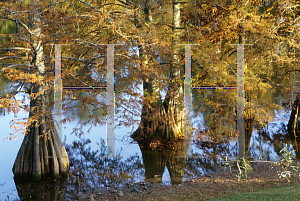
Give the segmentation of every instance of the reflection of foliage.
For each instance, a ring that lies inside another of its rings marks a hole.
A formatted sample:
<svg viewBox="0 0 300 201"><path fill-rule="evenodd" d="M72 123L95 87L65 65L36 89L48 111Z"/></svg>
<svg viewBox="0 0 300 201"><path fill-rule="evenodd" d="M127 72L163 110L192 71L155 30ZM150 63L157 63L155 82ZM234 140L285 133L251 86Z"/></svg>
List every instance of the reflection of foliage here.
<svg viewBox="0 0 300 201"><path fill-rule="evenodd" d="M195 153L196 154L191 154L191 157L188 158L186 162L185 175L190 177L191 180L194 177L199 177L203 174L210 172L215 171L215 169L212 158L199 154ZM201 167L201 169L197 168L195 167Z"/></svg>
<svg viewBox="0 0 300 201"><path fill-rule="evenodd" d="M217 163L221 158L225 161L226 156L231 156L230 157L235 155L235 146L230 146L230 142L228 139L224 139L217 142L216 140L212 140L211 137L207 136L203 137L196 134L195 137L194 142L195 146L203 151L203 153L201 154L192 154L192 158L188 158L187 163L186 163L189 168L187 169L192 169L192 167L197 167L201 166L205 173L206 172L216 169L215 168ZM196 175L197 175L193 170L192 172Z"/></svg>
<svg viewBox="0 0 300 201"><path fill-rule="evenodd" d="M71 144L64 144L69 155L70 165L70 171L69 182L73 182L68 187L68 191L74 191L77 189L80 191L95 188L113 186L123 186L127 183L133 183L144 179L146 174L143 163L151 161L149 157L146 157L143 162L137 155L131 156L125 160L118 158L111 159L107 158L100 158L105 156L105 143L102 138L98 151L93 151L90 145L92 140L88 139L80 139L79 141L75 141ZM210 155L205 154L201 155L192 153L192 155L185 162L184 177L192 178L201 176L204 173L215 171L216 164L215 163L216 160ZM150 175L152 170L155 170L157 164L152 163L150 169ZM159 154L155 150L153 154ZM76 180L79 182L77 187ZM121 156L118 152L117 156Z"/></svg>
<svg viewBox="0 0 300 201"><path fill-rule="evenodd" d="M270 160L270 149L268 149L264 148L264 144L267 143L270 145L268 146L272 146L272 141L270 139L272 138L269 138L267 139L260 135L254 137L254 142L250 148L250 144L248 149L250 154L253 158L256 158L260 160ZM259 152L259 154L255 153L256 151L257 149Z"/></svg>
<svg viewBox="0 0 300 201"><path fill-rule="evenodd" d="M269 158L270 151L268 150L263 150L263 148L259 146L256 147L259 149L260 154L258 158L260 159L258 160L268 160Z"/></svg>
<svg viewBox="0 0 300 201"><path fill-rule="evenodd" d="M230 140L227 138L219 139L213 138L207 134L206 133L206 132L201 131L196 133L195 132L195 137L194 142L196 146L197 147L202 150L210 157L217 155L215 154L219 154L223 153L225 155L221 156L224 160L226 156L227 155L235 155L235 147L230 147ZM217 160L216 157L215 160ZM212 154L211 152L212 150Z"/></svg>
<svg viewBox="0 0 300 201"><path fill-rule="evenodd" d="M270 131L268 131L264 129L258 132L258 136L255 136L255 142L258 142L258 144L253 144L253 145L250 149L254 151L256 149L260 151L260 155L261 159L268 160L268 161L273 159L270 156L271 150L274 150L278 157L281 155L279 150L283 149L284 143L290 143L290 138L286 129L286 126L282 123L280 129L274 132ZM263 143L267 143L270 148L267 150L263 149ZM252 153L253 157L256 157L256 153Z"/></svg>
<svg viewBox="0 0 300 201"><path fill-rule="evenodd" d="M89 90L81 90L78 94L80 97L80 99L73 98L73 100L66 100L65 105L69 107L70 111L67 112L68 116L70 116L74 119L77 119L83 122L88 122L91 118L95 118L97 117L100 121L105 119L106 113L106 105L102 102L98 105L93 104L95 103L87 102L88 101L83 98L91 97L101 100L100 95L99 95L93 91Z"/></svg>
<svg viewBox="0 0 300 201"><path fill-rule="evenodd" d="M0 34L8 34L15 33L16 29L16 26L14 22L7 20L2 20L4 21L0 21ZM6 94L6 93L10 91L10 87L12 87L8 84L8 80L7 78L3 76L2 72L0 72L0 95ZM5 43L9 41L10 41L10 37L0 36L0 44ZM4 109L0 107L0 114L4 113L5 115L5 111ZM4 65L0 65L0 69L3 68ZM4 62L2 61L4 60L0 60L0 63Z"/></svg>
<svg viewBox="0 0 300 201"><path fill-rule="evenodd" d="M104 158L105 154L105 143L103 139L101 139L101 146L98 142L99 149L96 151L91 151L91 146L87 147L87 145L91 143L91 139L82 139L79 141L74 141L71 145L69 144L65 145L67 151L70 157L70 177L71 181L76 179L82 188L86 187L90 189L97 187L110 186L114 186L123 185L128 182L133 182L139 177L144 174L143 169L142 171L143 166L139 157L140 156L135 155L130 157L124 161L120 158ZM121 156L118 152L117 156Z"/></svg>

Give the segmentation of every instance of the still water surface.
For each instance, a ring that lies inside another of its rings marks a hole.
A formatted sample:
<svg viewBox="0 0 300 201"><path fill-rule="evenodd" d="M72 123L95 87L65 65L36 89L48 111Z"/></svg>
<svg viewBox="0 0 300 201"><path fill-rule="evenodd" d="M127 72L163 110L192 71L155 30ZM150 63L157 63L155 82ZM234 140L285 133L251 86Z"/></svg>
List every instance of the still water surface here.
<svg viewBox="0 0 300 201"><path fill-rule="evenodd" d="M71 170L78 168L84 173L85 182L91 187L102 187L114 185L122 186L127 182L135 182L151 180L169 185L179 183L184 180L199 176L202 174L216 170L217 166L216 159L221 159L228 155L234 158L236 151L236 141L232 138L228 143L212 146L204 145L193 138L191 142L192 156L196 156L201 159L190 158L186 160L183 166L177 163L177 168L181 166L184 170L183 177L177 175L175 170L167 166L168 162L160 164L153 163L156 157L160 157L164 158L163 153L170 154L165 151L142 151L138 144L132 141L129 136L131 131L137 128L138 124L134 128L124 127L115 130L115 141L116 153L124 157L121 159L117 159L113 161L105 161L101 159L94 161L93 157L105 152L105 147L100 145L106 140L106 126L95 127L87 134L88 126L84 127L85 134L81 137L74 135L69 135L76 126L78 121L64 124L63 137L70 156ZM266 160L273 160L279 156L279 147L283 147L283 143L287 143L292 150L291 142L282 126L287 124L289 113L282 110L276 112L276 116L273 122L269 122L268 129L258 130L254 126L246 152L251 157L257 158L261 147L266 154ZM0 200L8 200L19 199L18 192L13 178L12 167L16 156L21 144L23 137L18 135L18 139L9 141L0 140L0 156L1 160L0 167ZM17 118L24 118L29 115L21 111L16 117L13 113L7 113L0 115L0 125L2 138L9 135L7 134L14 131L9 126L10 120ZM197 127L204 128L201 116L192 120ZM91 142L81 147L81 142L89 138ZM91 161L84 161L89 157ZM173 173L171 178L169 170ZM99 153L93 155L97 150ZM97 176L94 175L97 171Z"/></svg>

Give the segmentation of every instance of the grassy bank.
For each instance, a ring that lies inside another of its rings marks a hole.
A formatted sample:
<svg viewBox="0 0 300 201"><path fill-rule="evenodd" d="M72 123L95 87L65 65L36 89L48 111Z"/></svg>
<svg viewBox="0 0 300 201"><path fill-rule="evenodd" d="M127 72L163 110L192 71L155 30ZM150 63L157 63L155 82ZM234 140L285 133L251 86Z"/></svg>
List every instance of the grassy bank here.
<svg viewBox="0 0 300 201"><path fill-rule="evenodd" d="M300 186L299 184L297 185L289 186L276 188L268 189L260 191L255 192L243 193L239 193L231 195L226 196L221 198L213 199L206 199L206 201L210 201L215 200L213 201L218 201L247 200L268 200L277 201L286 200L284 201L291 200L300 200Z"/></svg>

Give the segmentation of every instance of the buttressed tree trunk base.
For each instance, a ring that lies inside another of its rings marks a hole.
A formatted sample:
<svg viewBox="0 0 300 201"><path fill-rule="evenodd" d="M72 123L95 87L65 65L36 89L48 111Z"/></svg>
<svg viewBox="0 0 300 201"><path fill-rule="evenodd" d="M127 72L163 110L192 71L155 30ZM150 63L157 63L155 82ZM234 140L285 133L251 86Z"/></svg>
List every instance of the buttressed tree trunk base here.
<svg viewBox="0 0 300 201"><path fill-rule="evenodd" d="M159 100L154 104L149 105L144 103L143 108L141 122L139 127L132 135L133 138L144 138L142 139L153 138L155 135L163 139L184 139L183 131L184 127L184 110L177 108L174 101L169 101L170 103L165 105Z"/></svg>
<svg viewBox="0 0 300 201"><path fill-rule="evenodd" d="M56 179L59 175L63 176L67 176L67 172L69 169L69 162L67 153L55 128L50 109L44 93L41 93L36 99L30 98L30 110L29 117L39 114L38 118L29 125L13 166L14 179L31 180L38 181L44 178L51 176ZM43 86L38 86L32 89L35 93L43 91Z"/></svg>

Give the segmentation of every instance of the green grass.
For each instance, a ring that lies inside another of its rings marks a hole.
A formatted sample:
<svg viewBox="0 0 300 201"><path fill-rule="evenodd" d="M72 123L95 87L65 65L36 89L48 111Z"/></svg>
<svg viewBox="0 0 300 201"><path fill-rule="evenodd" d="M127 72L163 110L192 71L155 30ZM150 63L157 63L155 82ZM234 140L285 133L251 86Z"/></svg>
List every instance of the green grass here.
<svg viewBox="0 0 300 201"><path fill-rule="evenodd" d="M220 198L210 199L206 201L212 200L216 201L220 201L247 200L265 200L280 201L284 200L285 201L292 201L300 200L300 185L295 185L291 186L268 189L260 191L247 193L239 193L231 195L230 195Z"/></svg>

